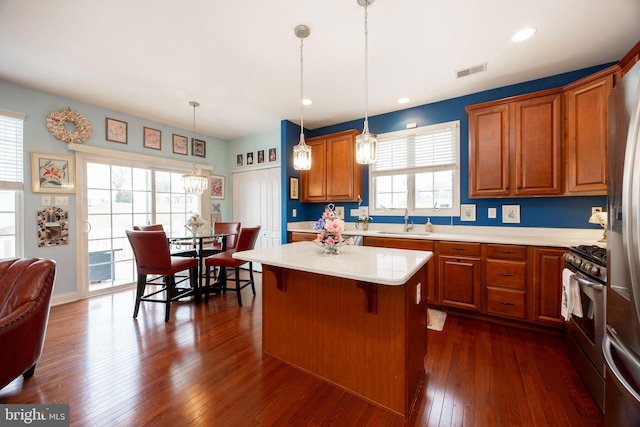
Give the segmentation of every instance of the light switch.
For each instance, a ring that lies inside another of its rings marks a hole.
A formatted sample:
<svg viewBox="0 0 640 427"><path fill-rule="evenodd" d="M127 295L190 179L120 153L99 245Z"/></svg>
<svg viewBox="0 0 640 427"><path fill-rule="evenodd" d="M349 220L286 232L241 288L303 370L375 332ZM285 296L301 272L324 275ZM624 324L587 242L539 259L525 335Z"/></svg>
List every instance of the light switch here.
<svg viewBox="0 0 640 427"><path fill-rule="evenodd" d="M493 219L491 218L495 219L497 214L497 209L495 208L488 208L488 218Z"/></svg>
<svg viewBox="0 0 640 427"><path fill-rule="evenodd" d="M42 196L41 199L41 205L44 206L50 206L51 204L51 197L49 196Z"/></svg>
<svg viewBox="0 0 640 427"><path fill-rule="evenodd" d="M297 209L293 208L292 211L292 217L294 217L294 219L297 215Z"/></svg>

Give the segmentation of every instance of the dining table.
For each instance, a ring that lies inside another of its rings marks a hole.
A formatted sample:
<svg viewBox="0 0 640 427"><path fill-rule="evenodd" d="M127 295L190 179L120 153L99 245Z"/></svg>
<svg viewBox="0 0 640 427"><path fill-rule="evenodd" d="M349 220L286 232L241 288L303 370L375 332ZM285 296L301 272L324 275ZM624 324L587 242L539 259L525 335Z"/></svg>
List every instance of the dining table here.
<svg viewBox="0 0 640 427"><path fill-rule="evenodd" d="M238 233L216 233L212 229L207 232L189 233L189 235L168 234L169 244L177 249L187 248L195 250L198 261L198 276L200 280L205 276L204 258L212 253L206 252L211 249L204 246L217 242L221 242L221 248L218 252L223 252L227 250L227 238ZM222 282L226 280L226 273L225 269L221 269L217 280Z"/></svg>

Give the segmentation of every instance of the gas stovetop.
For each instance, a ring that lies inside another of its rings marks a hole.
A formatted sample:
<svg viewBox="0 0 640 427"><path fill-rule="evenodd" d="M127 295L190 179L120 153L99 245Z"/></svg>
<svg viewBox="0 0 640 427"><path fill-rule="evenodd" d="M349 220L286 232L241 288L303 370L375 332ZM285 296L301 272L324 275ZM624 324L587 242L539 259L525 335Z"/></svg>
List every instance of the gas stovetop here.
<svg viewBox="0 0 640 427"><path fill-rule="evenodd" d="M606 249L595 245L583 245L579 246L574 246L570 248L570 252L564 254L564 258L567 263L571 265L574 269L586 274L602 283L606 283Z"/></svg>

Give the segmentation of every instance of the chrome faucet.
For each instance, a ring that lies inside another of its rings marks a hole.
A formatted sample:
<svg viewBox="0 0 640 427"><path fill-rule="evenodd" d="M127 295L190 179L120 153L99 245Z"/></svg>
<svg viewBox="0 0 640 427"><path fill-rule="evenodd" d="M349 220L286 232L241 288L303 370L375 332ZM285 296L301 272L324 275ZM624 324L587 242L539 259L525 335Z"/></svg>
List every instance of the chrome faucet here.
<svg viewBox="0 0 640 427"><path fill-rule="evenodd" d="M413 222L410 224L408 224L409 217L408 212L408 208L405 208L404 219L404 232L407 232L413 228Z"/></svg>

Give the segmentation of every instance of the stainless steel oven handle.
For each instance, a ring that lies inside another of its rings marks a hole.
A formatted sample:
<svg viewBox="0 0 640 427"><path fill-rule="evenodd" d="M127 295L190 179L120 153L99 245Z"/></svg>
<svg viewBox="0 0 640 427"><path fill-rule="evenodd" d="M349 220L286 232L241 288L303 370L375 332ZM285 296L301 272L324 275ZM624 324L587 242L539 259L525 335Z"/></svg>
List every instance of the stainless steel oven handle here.
<svg viewBox="0 0 640 427"><path fill-rule="evenodd" d="M581 277L574 275L575 280L580 284L600 291L604 290L604 285L594 282L586 280Z"/></svg>

